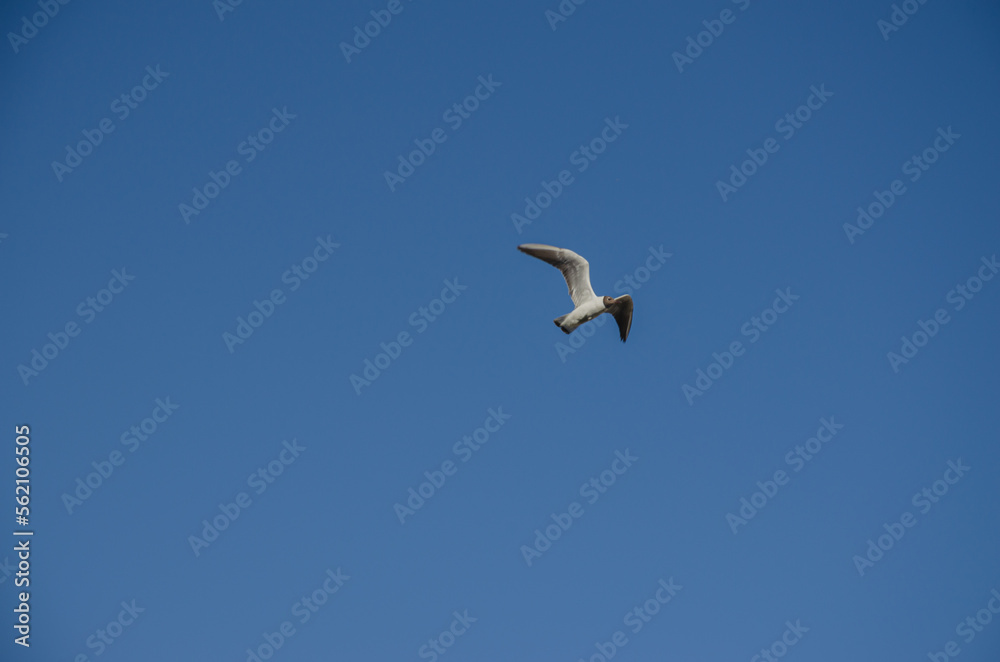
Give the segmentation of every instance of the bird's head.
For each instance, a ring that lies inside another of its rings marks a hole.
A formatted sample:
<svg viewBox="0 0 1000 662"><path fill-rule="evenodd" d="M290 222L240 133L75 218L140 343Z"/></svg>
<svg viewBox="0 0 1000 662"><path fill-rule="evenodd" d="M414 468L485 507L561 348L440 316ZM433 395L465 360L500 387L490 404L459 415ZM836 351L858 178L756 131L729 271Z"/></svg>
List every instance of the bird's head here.
<svg viewBox="0 0 1000 662"><path fill-rule="evenodd" d="M603 299L604 306L607 308L611 307L614 303L615 299L609 296L604 296Z"/></svg>

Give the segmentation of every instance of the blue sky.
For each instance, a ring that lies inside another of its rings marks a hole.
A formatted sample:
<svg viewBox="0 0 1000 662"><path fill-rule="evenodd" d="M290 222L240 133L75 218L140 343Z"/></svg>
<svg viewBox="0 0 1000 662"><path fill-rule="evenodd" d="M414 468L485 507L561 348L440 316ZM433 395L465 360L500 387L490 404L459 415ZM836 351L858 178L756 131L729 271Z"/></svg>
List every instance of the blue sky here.
<svg viewBox="0 0 1000 662"><path fill-rule="evenodd" d="M214 3L8 3L0 16L5 36L0 177L5 210L1 227L6 508L14 509L16 426L30 426L30 524L9 530L31 530L30 587L16 589L16 535L0 551L5 660L422 660L757 660L762 650L794 660L995 659L1000 649L997 411L998 313L997 93L1000 15L992 2L816 3L696 2L683 7L557 2ZM597 294L631 294L636 305L631 335L623 346L613 324L590 323L567 338L550 321L572 309L558 271L515 250L526 241L567 247L588 258ZM12 615L20 590L30 590L30 650L16 644Z"/></svg>

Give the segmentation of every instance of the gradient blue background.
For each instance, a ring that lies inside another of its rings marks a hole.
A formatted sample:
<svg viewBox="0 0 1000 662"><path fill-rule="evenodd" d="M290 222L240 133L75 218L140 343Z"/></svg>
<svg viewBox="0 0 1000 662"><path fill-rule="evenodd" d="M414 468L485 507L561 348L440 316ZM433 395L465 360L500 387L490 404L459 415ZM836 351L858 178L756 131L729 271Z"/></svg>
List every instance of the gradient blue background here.
<svg viewBox="0 0 1000 662"><path fill-rule="evenodd" d="M386 3L243 3L221 21L208 0L191 3L70 2L16 54L5 39L2 49L0 281L2 288L3 511L12 519L14 425L32 428L32 648L12 644L13 581L2 577L3 660L242 660L286 619L297 628L272 660L410 660L463 609L479 619L443 660L579 660L621 629L630 637L617 660L748 660L797 619L810 629L786 660L923 660L955 639L963 662L998 659L1000 622L965 644L953 629L999 589L997 394L999 281L989 282L898 375L885 358L964 281L1000 247L997 225L999 12L993 2L928 2L886 42L878 29L892 3L697 2L684 5L587 2L553 32L544 16L557 2L412 2L349 64L338 46ZM572 308L557 271L514 250L525 241L569 247L590 259L594 288L603 295L659 246L673 255L634 295L636 317L626 346L607 323L562 362L551 320ZM736 536L724 520L830 415L846 427ZM518 233L509 218L613 117L630 127L535 222ZM864 236L849 244L842 227L948 126L962 137ZM488 74L503 85L392 193L382 174ZM298 116L190 225L177 211L279 107ZM691 407L681 392L773 299L786 286L802 298ZM156 64L170 75L60 184L50 166ZM404 526L392 510L484 420L491 406L512 417ZM136 280L27 386L16 372L57 331L123 266ZM529 568L518 551L573 500L583 502L585 514ZM768 137L779 137L780 150L725 203L714 185ZM918 523L862 578L851 559L906 510ZM221 338L276 286L288 300L232 354ZM242 490L254 503L198 557L187 540ZM670 56L728 7L737 19L681 74ZM339 566L351 579L308 623L299 624L290 608ZM416 340L359 396L348 380L403 330ZM115 449L127 460L70 516L61 498ZM580 499L579 487L627 449L640 460L593 506ZM684 588L640 633L631 634L621 620L670 577ZM101 657L85 643L132 599L147 610ZM924 516L910 500L958 458L973 468ZM420 335L407 319L453 278L469 289ZM167 396L180 408L133 454L118 439ZM773 128L822 83L834 96L787 142ZM280 279L329 234L341 247L294 293ZM260 496L246 482L294 438L307 450ZM0 14L5 35L39 6L18 0Z"/></svg>

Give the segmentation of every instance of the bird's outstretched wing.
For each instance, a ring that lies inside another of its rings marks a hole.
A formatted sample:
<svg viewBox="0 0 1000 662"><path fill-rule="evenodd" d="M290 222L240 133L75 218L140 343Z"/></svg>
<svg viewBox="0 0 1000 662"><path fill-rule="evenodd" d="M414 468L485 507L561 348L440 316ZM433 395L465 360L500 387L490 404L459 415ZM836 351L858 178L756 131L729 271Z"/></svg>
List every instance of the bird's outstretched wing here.
<svg viewBox="0 0 1000 662"><path fill-rule="evenodd" d="M616 321L620 332L620 338L623 343L627 340L631 326L633 311L633 301L629 295L625 295L614 300L614 304L609 307L607 311L612 314Z"/></svg>
<svg viewBox="0 0 1000 662"><path fill-rule="evenodd" d="M596 297L591 285L589 271L589 263L581 256L571 250L538 244L522 244L517 247L520 251L544 261L558 268L562 273L567 283L570 296L576 308L583 303ZM629 303L629 315L631 312L631 303Z"/></svg>

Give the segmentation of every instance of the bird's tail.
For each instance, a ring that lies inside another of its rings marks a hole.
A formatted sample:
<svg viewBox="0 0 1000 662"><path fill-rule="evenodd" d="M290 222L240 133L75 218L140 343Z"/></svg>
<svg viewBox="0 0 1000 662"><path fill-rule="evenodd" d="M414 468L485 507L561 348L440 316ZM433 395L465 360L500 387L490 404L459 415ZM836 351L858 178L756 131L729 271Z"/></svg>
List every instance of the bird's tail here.
<svg viewBox="0 0 1000 662"><path fill-rule="evenodd" d="M566 314L557 318L553 320L554 322L564 333L569 334L571 333L571 330L564 329L562 325L565 320L570 314Z"/></svg>

